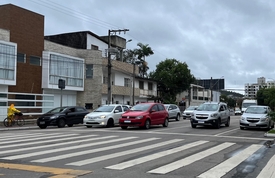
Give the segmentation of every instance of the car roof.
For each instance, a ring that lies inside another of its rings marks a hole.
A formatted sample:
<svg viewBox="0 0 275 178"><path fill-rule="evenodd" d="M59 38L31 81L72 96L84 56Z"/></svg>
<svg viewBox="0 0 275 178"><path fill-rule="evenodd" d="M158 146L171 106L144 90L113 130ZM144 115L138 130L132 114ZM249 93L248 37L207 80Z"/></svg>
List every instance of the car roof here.
<svg viewBox="0 0 275 178"><path fill-rule="evenodd" d="M268 107L270 106L258 105L252 105L250 106L248 107Z"/></svg>

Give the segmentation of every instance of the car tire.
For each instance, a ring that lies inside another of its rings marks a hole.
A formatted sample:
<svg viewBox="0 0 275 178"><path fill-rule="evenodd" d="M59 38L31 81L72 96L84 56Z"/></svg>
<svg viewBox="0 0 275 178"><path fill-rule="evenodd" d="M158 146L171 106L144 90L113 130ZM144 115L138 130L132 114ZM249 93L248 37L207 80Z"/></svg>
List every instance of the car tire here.
<svg viewBox="0 0 275 178"><path fill-rule="evenodd" d="M180 121L180 114L177 114L176 119L176 121Z"/></svg>
<svg viewBox="0 0 275 178"><path fill-rule="evenodd" d="M67 123L68 127L72 127L74 125L72 124L68 124Z"/></svg>
<svg viewBox="0 0 275 178"><path fill-rule="evenodd" d="M145 122L144 126L144 130L145 128L146 130L150 128L150 120L148 118Z"/></svg>
<svg viewBox="0 0 275 178"><path fill-rule="evenodd" d="M40 125L39 128L42 129L46 129L47 127L47 125Z"/></svg>
<svg viewBox="0 0 275 178"><path fill-rule="evenodd" d="M228 118L226 123L225 124L226 127L229 127L230 125L230 118Z"/></svg>
<svg viewBox="0 0 275 178"><path fill-rule="evenodd" d="M163 127L168 127L169 123L169 120L166 118L163 124Z"/></svg>
<svg viewBox="0 0 275 178"><path fill-rule="evenodd" d="M121 129L126 130L128 127L129 126L121 126Z"/></svg>
<svg viewBox="0 0 275 178"><path fill-rule="evenodd" d="M111 117L110 119L108 119L106 127L108 127L109 128L114 126L114 121Z"/></svg>
<svg viewBox="0 0 275 178"><path fill-rule="evenodd" d="M194 128L196 128L197 125L193 124L194 123L191 123L191 127Z"/></svg>
<svg viewBox="0 0 275 178"><path fill-rule="evenodd" d="M218 119L217 121L216 119L215 128L218 129L219 129L221 124L220 119Z"/></svg>
<svg viewBox="0 0 275 178"><path fill-rule="evenodd" d="M88 128L92 128L92 126L85 126Z"/></svg>
<svg viewBox="0 0 275 178"><path fill-rule="evenodd" d="M65 127L66 124L64 119L59 119L58 122L57 126L58 124L58 128L62 128Z"/></svg>

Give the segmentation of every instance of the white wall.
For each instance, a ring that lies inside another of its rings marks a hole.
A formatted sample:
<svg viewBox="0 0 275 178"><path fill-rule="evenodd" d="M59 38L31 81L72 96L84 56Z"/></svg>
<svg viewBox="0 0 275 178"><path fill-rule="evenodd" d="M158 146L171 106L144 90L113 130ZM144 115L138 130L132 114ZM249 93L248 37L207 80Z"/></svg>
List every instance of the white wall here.
<svg viewBox="0 0 275 178"><path fill-rule="evenodd" d="M103 57L107 57L105 54L105 50L108 49L108 44L100 40L89 34L87 34L87 49L91 49L91 45L93 45L98 46L98 50L101 50L102 51L102 55Z"/></svg>

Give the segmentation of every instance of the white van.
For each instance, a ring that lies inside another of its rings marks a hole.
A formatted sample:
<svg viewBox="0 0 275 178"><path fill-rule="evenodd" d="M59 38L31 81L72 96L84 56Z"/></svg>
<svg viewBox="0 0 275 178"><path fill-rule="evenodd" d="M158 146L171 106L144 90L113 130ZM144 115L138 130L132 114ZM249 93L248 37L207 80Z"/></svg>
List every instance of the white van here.
<svg viewBox="0 0 275 178"><path fill-rule="evenodd" d="M249 106L256 105L257 105L257 100L248 99L244 99L246 100L243 100L242 105L242 109L241 107L242 114Z"/></svg>

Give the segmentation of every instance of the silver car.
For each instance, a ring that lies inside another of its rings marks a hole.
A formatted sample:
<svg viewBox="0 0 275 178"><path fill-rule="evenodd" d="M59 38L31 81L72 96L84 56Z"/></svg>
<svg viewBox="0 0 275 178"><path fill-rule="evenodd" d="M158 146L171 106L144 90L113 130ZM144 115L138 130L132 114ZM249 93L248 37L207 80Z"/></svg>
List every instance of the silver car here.
<svg viewBox="0 0 275 178"><path fill-rule="evenodd" d="M91 112L84 117L83 121L83 125L84 125L89 128L95 126L100 126L111 127L118 124L122 114L126 111L130 109L129 108L127 105L113 104L109 104L111 105L104 105Z"/></svg>
<svg viewBox="0 0 275 178"><path fill-rule="evenodd" d="M199 106L190 106L184 110L182 114L183 118L184 119L185 119L189 118L190 120L192 113L193 115L193 113L197 108Z"/></svg>
<svg viewBox="0 0 275 178"><path fill-rule="evenodd" d="M267 106L253 105L255 106L249 106L245 111L241 117L240 122L240 129L249 128L261 128L269 130L270 128L274 128L274 121L269 118L268 113L271 112L271 109Z"/></svg>
<svg viewBox="0 0 275 178"><path fill-rule="evenodd" d="M165 107L169 115L169 120L172 119L176 119L174 120L179 121L181 116L181 112L178 106L174 104L164 104Z"/></svg>
<svg viewBox="0 0 275 178"><path fill-rule="evenodd" d="M208 126L213 126L218 129L218 127L219 129L221 124L225 124L225 125L227 128L230 124L230 112L228 108L226 103L220 102L207 102L202 104L192 113L190 121L192 128L196 128L197 125Z"/></svg>

